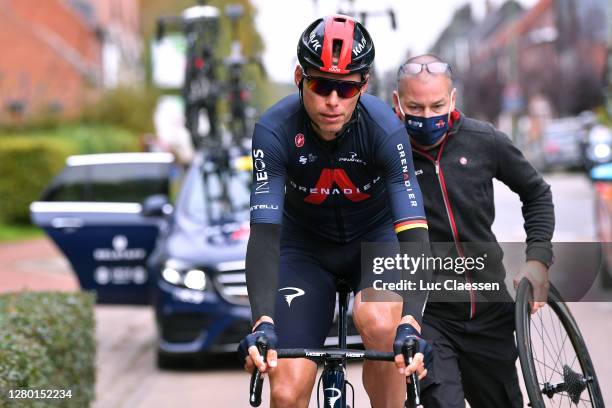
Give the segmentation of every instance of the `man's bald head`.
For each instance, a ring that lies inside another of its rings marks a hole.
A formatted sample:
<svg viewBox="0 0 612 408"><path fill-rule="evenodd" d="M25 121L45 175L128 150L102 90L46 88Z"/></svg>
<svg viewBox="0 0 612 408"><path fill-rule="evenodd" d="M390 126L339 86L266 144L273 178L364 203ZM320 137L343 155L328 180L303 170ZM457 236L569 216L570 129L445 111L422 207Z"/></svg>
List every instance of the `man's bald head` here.
<svg viewBox="0 0 612 408"><path fill-rule="evenodd" d="M400 82L406 78L415 78L424 81L429 80L431 76L440 75L444 75L448 80L448 87L449 93L453 88L452 72L448 64L434 54L424 54L422 55L414 56L405 61L399 68L397 74L397 81L396 88L400 90ZM421 70L418 74L414 74L413 71L415 67L414 63L419 65L433 63L437 63L446 64L447 69L440 73L430 73L426 67L421 66Z"/></svg>

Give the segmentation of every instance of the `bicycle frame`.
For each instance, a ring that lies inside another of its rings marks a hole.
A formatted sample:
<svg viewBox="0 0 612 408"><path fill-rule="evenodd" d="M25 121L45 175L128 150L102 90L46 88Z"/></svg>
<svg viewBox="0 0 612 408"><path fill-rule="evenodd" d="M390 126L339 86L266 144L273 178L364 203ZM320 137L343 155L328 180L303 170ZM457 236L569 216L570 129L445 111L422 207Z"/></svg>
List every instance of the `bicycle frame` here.
<svg viewBox="0 0 612 408"><path fill-rule="evenodd" d="M346 358L332 358L325 361L321 379L324 398L324 405L328 404L330 408L347 408L347 381L345 377L346 364L347 364ZM344 287L339 288L338 307L339 311L338 320L338 345L340 349L346 349L348 326L347 322L349 291ZM317 400L318 406L320 406L318 397L320 392L317 390ZM353 391L353 401L354 399L354 389Z"/></svg>
<svg viewBox="0 0 612 408"><path fill-rule="evenodd" d="M351 387L353 394L353 403L351 407L354 408L354 388L345 378L346 363L350 360L372 360L393 362L395 357L394 352L384 352L369 350L356 350L346 349L348 325L347 320L348 303L350 290L347 286L340 284L339 288L338 309L339 307L338 328L339 349L277 349L278 358L309 358L315 361L324 362L323 371L317 385L317 406L321 407L319 397L320 393L318 389L322 383L325 408L348 408L347 401L347 385ZM251 375L250 396L251 406L258 407L261 403L261 394L263 379L259 370L255 369ZM411 383L407 383L407 399L405 407L411 408L419 405L419 382L417 377L414 373L411 377ZM412 339L403 344L402 351L405 361L411 362L416 349L416 344ZM261 354L266 362L267 341L258 339L257 344Z"/></svg>

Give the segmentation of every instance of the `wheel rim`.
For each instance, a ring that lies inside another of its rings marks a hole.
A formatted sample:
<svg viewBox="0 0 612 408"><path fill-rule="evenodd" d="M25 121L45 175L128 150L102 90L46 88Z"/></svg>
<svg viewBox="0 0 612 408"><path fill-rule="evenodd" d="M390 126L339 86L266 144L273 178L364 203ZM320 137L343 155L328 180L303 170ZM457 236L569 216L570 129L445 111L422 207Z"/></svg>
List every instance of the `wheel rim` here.
<svg viewBox="0 0 612 408"><path fill-rule="evenodd" d="M519 288L517 295L517 339L524 339L518 342L521 365L531 404L535 407L603 407L601 395L594 370L587 350L575 321L568 308L562 301L557 291L551 286L547 305L535 314L531 316L528 301L532 299L528 282L524 288Z"/></svg>
<svg viewBox="0 0 612 408"><path fill-rule="evenodd" d="M561 320L550 305L547 305L530 319L530 327L532 347L532 358L534 363L537 381L545 406L581 406L590 407L594 406L590 392L584 392L593 381L593 377L588 373L584 373L580 363L579 354L576 350Z"/></svg>

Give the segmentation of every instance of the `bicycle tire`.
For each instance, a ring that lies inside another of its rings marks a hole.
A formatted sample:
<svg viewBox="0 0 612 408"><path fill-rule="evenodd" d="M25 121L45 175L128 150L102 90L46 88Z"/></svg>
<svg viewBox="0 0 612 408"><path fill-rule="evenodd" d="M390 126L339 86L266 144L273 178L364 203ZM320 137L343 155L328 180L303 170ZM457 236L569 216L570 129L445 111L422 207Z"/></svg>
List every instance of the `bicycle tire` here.
<svg viewBox="0 0 612 408"><path fill-rule="evenodd" d="M545 384L539 382L538 373L534 359L532 344L531 329L532 316L530 310L529 301L533 299L530 282L524 278L518 286L516 298L516 333L518 353L527 393L532 407L537 408L547 407L545 397L551 401L552 397L545 395L542 388ZM603 398L591 358L579 328L572 314L555 287L551 284L549 290L547 304L552 310L562 324L568 338L569 338L582 372L582 380L591 379L586 381L585 388L589 393L591 407L604 408ZM563 375L574 376L569 380L570 386L576 374L567 372L564 366ZM568 392L567 397L572 402L572 396ZM584 391L580 391L577 398L580 398ZM543 309L537 312L543 314ZM585 402L584 398L578 401Z"/></svg>

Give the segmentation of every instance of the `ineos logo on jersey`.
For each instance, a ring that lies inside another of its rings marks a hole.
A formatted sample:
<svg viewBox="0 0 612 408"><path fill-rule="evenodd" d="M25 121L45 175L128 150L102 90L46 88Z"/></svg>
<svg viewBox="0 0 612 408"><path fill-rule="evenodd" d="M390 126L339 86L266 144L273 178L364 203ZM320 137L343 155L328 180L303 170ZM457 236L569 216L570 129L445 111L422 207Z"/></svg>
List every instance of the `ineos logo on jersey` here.
<svg viewBox="0 0 612 408"><path fill-rule="evenodd" d="M418 176L422 174L423 174L423 170L421 169L417 169L419 170L415 170L415 175Z"/></svg>
<svg viewBox="0 0 612 408"><path fill-rule="evenodd" d="M418 203L416 200L416 195L414 194L409 175L408 168L408 160L404 149L404 145L401 143L397 145L398 154L399 152L400 163L402 167L402 172L403 176L404 184L408 193L408 198L410 199L410 203L412 207L417 207Z"/></svg>
<svg viewBox="0 0 612 408"><path fill-rule="evenodd" d="M342 392L337 388L331 387L327 388L325 388L324 391L328 391L328 390L333 392L333 396L328 397L328 403L330 408L334 408L337 400L342 396Z"/></svg>
<svg viewBox="0 0 612 408"><path fill-rule="evenodd" d="M262 149L254 149L253 152L253 167L255 171L255 194L269 193L270 190L268 178L268 174L266 170L266 165L264 159L264 153Z"/></svg>
<svg viewBox="0 0 612 408"><path fill-rule="evenodd" d="M287 287L279 289L279 291L287 290L291 290L295 292L296 293L285 295L285 299L287 302L289 307L291 306L291 302L297 297L301 296L305 294L305 291L299 288L295 287Z"/></svg>

